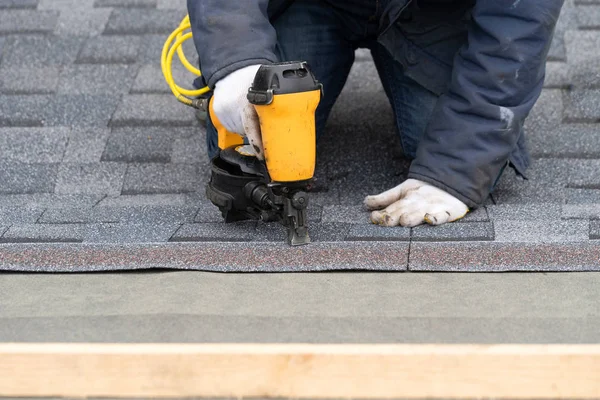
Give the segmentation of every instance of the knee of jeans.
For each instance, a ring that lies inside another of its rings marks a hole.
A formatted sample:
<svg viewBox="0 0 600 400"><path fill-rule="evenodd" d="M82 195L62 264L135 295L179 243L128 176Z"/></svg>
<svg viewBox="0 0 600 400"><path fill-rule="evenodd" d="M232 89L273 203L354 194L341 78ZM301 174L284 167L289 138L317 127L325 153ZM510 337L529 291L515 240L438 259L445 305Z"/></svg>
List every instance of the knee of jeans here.
<svg viewBox="0 0 600 400"><path fill-rule="evenodd" d="M209 159L213 159L217 155L219 151L218 142L218 134L215 128L209 118L207 118L206 133L206 138L207 152Z"/></svg>

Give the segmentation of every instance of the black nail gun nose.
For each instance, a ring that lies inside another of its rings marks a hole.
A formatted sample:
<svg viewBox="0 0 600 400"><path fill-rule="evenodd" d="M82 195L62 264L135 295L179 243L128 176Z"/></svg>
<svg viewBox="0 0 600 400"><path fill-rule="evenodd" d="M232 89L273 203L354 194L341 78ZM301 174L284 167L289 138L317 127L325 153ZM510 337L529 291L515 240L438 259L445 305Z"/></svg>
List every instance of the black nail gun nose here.
<svg viewBox="0 0 600 400"><path fill-rule="evenodd" d="M249 102L253 104L259 117L264 151L264 160L259 160L250 146L244 144L242 137L225 130L215 116L210 102L209 109L211 120L217 129L220 152L211 162L211 178L206 190L207 197L220 209L226 222L230 222L248 219L260 219L267 222L278 221L288 229L287 241L291 245L301 245L310 243L307 226L308 189L314 174L316 155L315 112L320 100L322 87L316 80L305 62L287 62L261 66L247 95Z"/></svg>

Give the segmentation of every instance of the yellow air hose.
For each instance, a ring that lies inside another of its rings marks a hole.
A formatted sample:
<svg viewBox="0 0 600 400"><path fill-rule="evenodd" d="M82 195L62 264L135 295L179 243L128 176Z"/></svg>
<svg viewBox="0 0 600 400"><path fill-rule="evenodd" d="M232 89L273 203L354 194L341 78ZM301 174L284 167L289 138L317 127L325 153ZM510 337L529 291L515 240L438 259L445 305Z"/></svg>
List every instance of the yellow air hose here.
<svg viewBox="0 0 600 400"><path fill-rule="evenodd" d="M173 94L180 102L189 106L197 108L201 108L202 101L194 98L202 95L210 90L207 86L196 90L191 90L180 87L175 83L172 72L172 61L176 51L180 61L186 69L196 76L201 76L201 71L190 63L183 52L182 44L193 37L191 32L184 33L192 28L188 14L181 22L178 28L173 31L167 39L163 47L161 57L161 67L163 75Z"/></svg>

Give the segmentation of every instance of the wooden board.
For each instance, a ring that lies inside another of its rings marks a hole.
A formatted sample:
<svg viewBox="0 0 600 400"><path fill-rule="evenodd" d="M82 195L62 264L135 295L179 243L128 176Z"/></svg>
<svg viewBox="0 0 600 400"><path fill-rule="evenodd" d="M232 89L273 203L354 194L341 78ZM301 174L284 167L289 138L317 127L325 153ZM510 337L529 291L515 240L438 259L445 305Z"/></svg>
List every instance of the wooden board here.
<svg viewBox="0 0 600 400"><path fill-rule="evenodd" d="M484 397L507 398L600 398L600 345L446 345L430 344L382 345L236 344L33 344L0 344L0 396L127 397L239 397L243 396L333 398L353 397L368 398L479 398Z"/></svg>

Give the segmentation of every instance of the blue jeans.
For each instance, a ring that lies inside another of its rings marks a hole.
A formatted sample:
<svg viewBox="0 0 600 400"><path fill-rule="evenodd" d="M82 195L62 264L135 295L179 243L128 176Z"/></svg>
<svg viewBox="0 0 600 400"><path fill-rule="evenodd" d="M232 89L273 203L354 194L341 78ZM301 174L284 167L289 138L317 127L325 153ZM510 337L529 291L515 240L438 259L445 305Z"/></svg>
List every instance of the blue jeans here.
<svg viewBox="0 0 600 400"><path fill-rule="evenodd" d="M354 56L356 48L369 48L382 83L393 109L405 156L411 159L415 157L417 147L429 120L438 97L403 74L403 67L394 61L387 51L376 41L379 17L381 12L379 1L365 0L303 0L294 2L286 11L273 22L278 38L277 51L281 61L307 61L317 79L323 84L324 95L316 111L316 128L317 140L322 136L328 116L346 81L354 60ZM213 158L218 153L217 136L216 130L208 118L207 123L207 145L209 157Z"/></svg>

